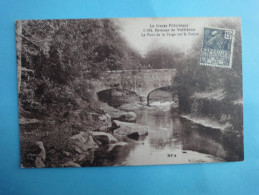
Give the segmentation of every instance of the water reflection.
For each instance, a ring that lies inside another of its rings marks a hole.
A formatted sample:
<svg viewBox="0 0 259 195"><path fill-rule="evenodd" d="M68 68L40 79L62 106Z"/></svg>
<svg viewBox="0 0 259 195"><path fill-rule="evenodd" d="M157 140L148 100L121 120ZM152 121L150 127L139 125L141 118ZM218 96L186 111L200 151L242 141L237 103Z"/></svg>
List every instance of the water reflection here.
<svg viewBox="0 0 259 195"><path fill-rule="evenodd" d="M220 130L208 128L198 125L192 124L190 127L190 122L185 119L182 119L183 129L181 136L181 140L183 147L184 150L193 150L199 152L213 155L219 157L225 160L228 154L225 150L223 146L223 138L222 134Z"/></svg>
<svg viewBox="0 0 259 195"><path fill-rule="evenodd" d="M176 111L169 109L165 109L157 107L143 109L138 112L138 117L136 123L145 125L150 127L149 134L144 139L136 141L128 138L119 137L118 140L129 143L126 145L120 145L115 147L109 151L108 148L102 148L95 152L95 157L92 166L105 166L128 165L162 164L196 163L203 162L215 162L233 160L233 148L219 130L204 127L193 123L185 119L180 118Z"/></svg>

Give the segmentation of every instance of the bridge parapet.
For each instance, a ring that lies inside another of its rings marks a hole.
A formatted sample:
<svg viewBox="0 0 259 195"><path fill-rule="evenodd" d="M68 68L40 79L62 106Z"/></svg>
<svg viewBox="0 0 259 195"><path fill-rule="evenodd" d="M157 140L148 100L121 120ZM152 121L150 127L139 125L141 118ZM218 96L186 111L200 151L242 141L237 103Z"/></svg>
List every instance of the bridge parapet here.
<svg viewBox="0 0 259 195"><path fill-rule="evenodd" d="M175 77L176 73L176 69L146 69L144 70L124 70L108 71L104 73L102 77L98 80L93 81L95 90L96 93L103 90L114 88L123 89L133 91L137 93L137 94L141 96L148 97L149 93L154 90L160 88L164 87L171 86Z"/></svg>

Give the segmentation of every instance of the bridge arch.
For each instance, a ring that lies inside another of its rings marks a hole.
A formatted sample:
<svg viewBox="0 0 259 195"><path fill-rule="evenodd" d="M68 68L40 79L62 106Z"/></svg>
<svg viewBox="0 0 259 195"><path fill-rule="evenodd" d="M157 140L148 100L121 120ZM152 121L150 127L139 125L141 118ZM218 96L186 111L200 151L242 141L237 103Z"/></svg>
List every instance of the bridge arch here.
<svg viewBox="0 0 259 195"><path fill-rule="evenodd" d="M96 94L99 100L106 103L111 106L115 107L115 108L120 106L124 104L131 103L131 101L139 101L139 97L137 93L134 91L118 88L112 88L108 89L105 89L100 91Z"/></svg>
<svg viewBox="0 0 259 195"><path fill-rule="evenodd" d="M171 85L167 86L165 86L154 89L148 93L147 98L146 96L147 106L151 105L150 104L150 97L151 93L155 92L155 91L168 88L170 91L167 92L170 93L171 91Z"/></svg>
<svg viewBox="0 0 259 195"><path fill-rule="evenodd" d="M176 69L146 69L144 70L126 70L112 71L108 71L104 73L102 78L98 80L94 80L93 83L96 94L101 91L108 89L122 89L126 90L133 91L137 94L149 104L149 97L152 92L160 88L171 86L173 82L174 78L176 74Z"/></svg>

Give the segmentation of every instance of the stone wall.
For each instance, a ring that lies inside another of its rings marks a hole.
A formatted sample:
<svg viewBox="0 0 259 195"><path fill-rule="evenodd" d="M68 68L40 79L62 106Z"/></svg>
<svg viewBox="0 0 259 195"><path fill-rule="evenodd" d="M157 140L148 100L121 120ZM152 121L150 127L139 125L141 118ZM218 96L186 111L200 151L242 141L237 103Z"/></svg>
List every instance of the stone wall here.
<svg viewBox="0 0 259 195"><path fill-rule="evenodd" d="M163 87L170 86L172 85L174 78L176 74L176 69L147 69L145 70L135 70L137 71L131 70L108 71L103 74L103 75L100 80L97 80L93 81L94 86L95 90L96 93L103 90L114 88L116 88L128 90L136 92L139 96L142 96L147 97L149 93L156 89Z"/></svg>

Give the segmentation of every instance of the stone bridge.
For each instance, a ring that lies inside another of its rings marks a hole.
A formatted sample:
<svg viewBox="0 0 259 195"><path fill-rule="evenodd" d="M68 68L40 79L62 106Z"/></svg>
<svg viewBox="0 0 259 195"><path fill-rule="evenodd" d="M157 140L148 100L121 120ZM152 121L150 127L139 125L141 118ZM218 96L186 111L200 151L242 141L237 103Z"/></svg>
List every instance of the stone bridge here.
<svg viewBox="0 0 259 195"><path fill-rule="evenodd" d="M149 96L151 92L159 88L171 86L173 83L174 78L176 74L176 69L145 69L143 70L123 70L109 71L105 72L99 80L94 80L93 82L96 94L97 93L104 90L111 89L123 89L133 91L140 96L140 100L143 101L147 100L147 104L149 104Z"/></svg>

